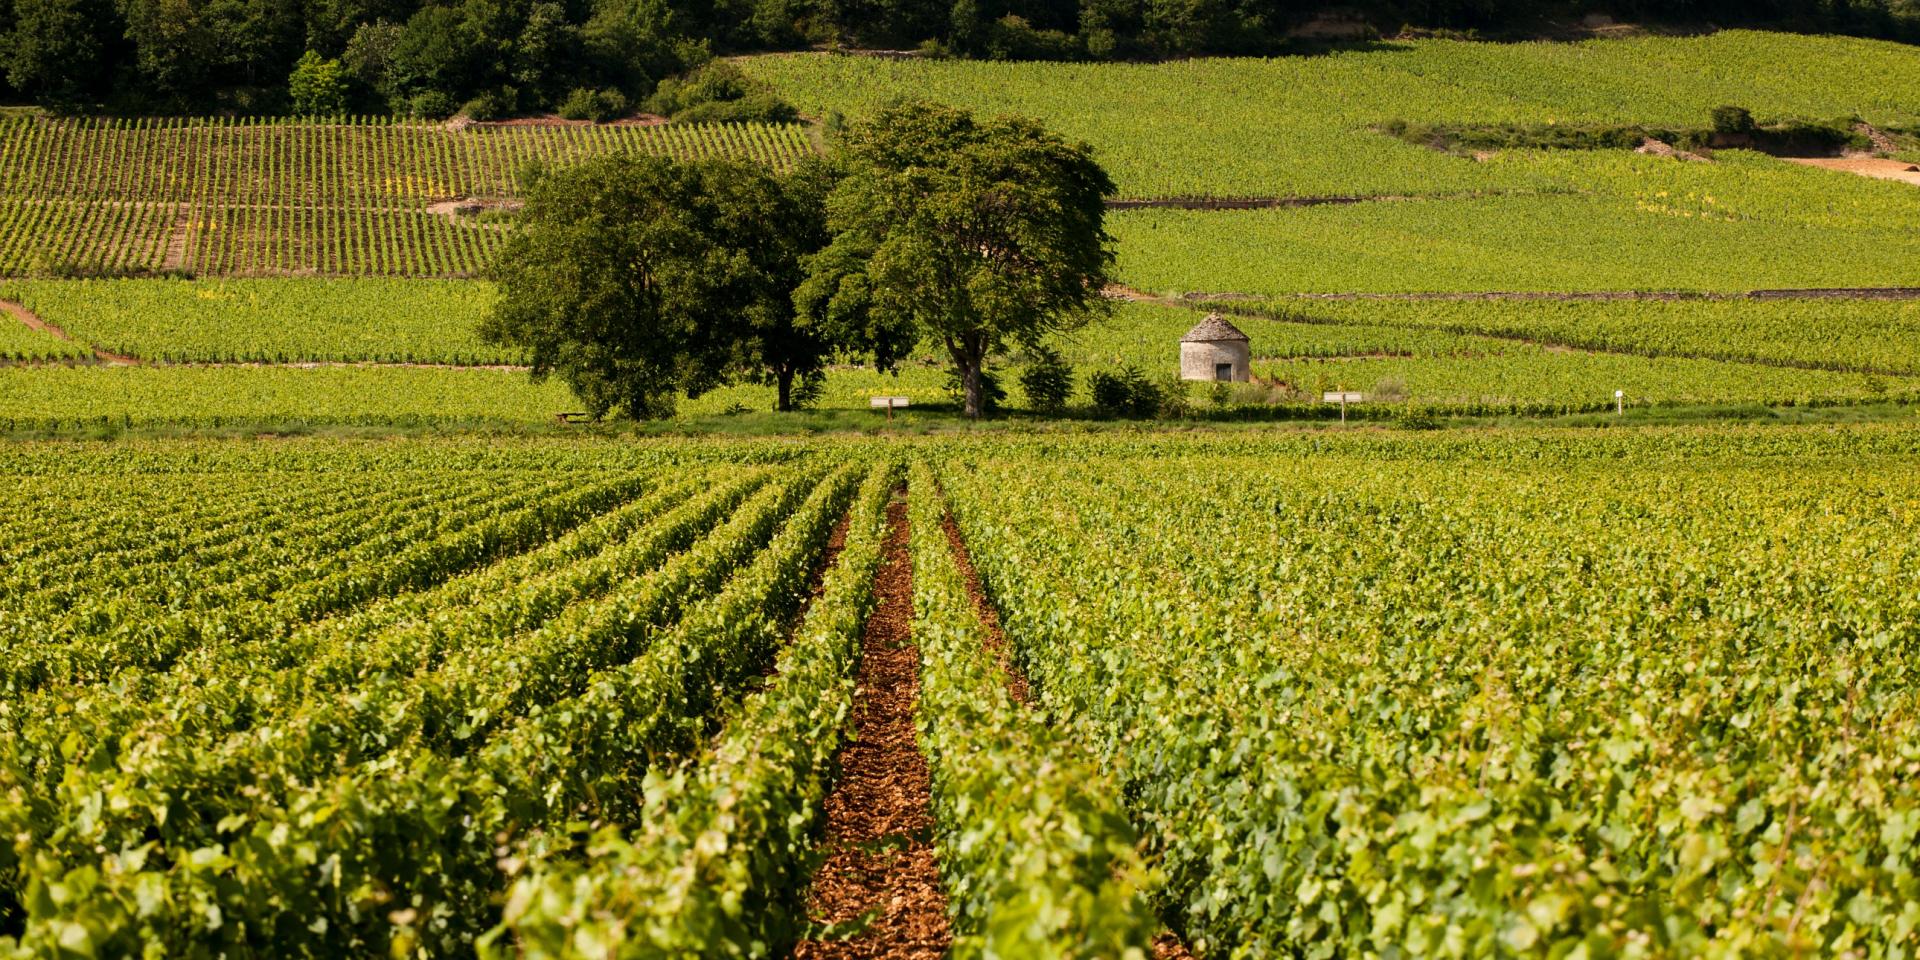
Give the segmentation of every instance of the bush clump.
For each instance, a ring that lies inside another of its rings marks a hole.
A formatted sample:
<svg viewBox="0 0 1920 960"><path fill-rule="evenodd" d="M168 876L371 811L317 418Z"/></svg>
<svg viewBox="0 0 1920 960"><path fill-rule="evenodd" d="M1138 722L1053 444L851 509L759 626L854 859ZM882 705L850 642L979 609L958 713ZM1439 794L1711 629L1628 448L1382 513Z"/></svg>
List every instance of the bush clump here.
<svg viewBox="0 0 1920 960"><path fill-rule="evenodd" d="M646 111L669 117L676 122L696 123L741 122L783 123L798 120L798 109L774 93L770 88L749 78L734 64L716 60L682 77L663 80L645 103Z"/></svg>
<svg viewBox="0 0 1920 960"><path fill-rule="evenodd" d="M557 112L562 117L569 120L587 120L602 122L616 119L626 113L630 104L624 94L613 88L597 89L583 87L574 89L562 102Z"/></svg>
<svg viewBox="0 0 1920 960"><path fill-rule="evenodd" d="M1712 108L1710 116L1712 129L1715 133L1728 134L1751 134L1757 129L1757 125L1750 111L1743 107L1728 105Z"/></svg>
<svg viewBox="0 0 1920 960"><path fill-rule="evenodd" d="M1020 383L1028 404L1034 410L1044 413L1057 413L1064 409L1073 391L1073 373L1071 367L1056 349L1040 345L1029 351L1025 367L1020 376Z"/></svg>
<svg viewBox="0 0 1920 960"><path fill-rule="evenodd" d="M1158 413L1164 398L1160 386L1148 378L1137 366L1129 365L1117 372L1097 371L1088 377L1088 387L1095 409L1105 416L1139 419L1150 418Z"/></svg>

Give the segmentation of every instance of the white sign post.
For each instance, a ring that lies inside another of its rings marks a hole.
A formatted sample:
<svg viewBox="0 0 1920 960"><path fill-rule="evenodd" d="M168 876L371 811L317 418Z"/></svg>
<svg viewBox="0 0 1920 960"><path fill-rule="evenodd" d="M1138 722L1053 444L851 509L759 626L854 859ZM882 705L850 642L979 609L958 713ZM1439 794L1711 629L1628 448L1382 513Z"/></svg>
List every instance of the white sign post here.
<svg viewBox="0 0 1920 960"><path fill-rule="evenodd" d="M909 407L909 397L870 397L870 408L886 408L888 420L892 421L894 409L899 408L903 409Z"/></svg>
<svg viewBox="0 0 1920 960"><path fill-rule="evenodd" d="M1359 392L1331 391L1323 393L1323 402L1331 403L1338 402L1341 406L1341 423L1345 423L1347 419L1347 403L1352 402L1356 403L1364 401L1364 394Z"/></svg>
<svg viewBox="0 0 1920 960"><path fill-rule="evenodd" d="M1624 390L1616 390L1615 394L1616 404L1616 412L1620 415L1624 414Z"/></svg>

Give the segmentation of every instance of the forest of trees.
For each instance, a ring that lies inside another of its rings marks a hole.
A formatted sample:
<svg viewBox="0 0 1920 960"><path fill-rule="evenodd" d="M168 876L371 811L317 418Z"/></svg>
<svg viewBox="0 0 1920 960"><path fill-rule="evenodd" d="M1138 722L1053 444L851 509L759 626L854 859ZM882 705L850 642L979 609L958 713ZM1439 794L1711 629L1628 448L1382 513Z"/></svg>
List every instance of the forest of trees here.
<svg viewBox="0 0 1920 960"><path fill-rule="evenodd" d="M958 56L1005 58L1157 58L1192 54L1284 52L1298 47L1287 32L1330 9L1359 14L1385 33L1407 25L1496 35L1526 32L1549 20L1599 12L1623 19L1678 24L1747 25L1920 40L1920 0L1363 0L1334 4L1305 0L0 0L0 99L70 109L144 113L287 112L320 108L439 117L463 110L482 117L571 107L582 113L618 112L650 95L659 81L718 54L823 44L892 48L927 47Z"/></svg>

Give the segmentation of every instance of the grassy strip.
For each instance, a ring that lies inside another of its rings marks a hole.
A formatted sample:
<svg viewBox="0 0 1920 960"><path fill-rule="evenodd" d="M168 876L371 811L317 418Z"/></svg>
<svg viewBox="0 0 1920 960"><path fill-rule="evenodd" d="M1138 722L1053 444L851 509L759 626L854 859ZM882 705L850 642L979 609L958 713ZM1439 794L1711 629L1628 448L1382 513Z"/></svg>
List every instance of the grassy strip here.
<svg viewBox="0 0 1920 960"><path fill-rule="evenodd" d="M956 912L954 957L1036 956L1090 958L1144 957L1159 927L1145 895L1151 879L1136 850L1136 836L1111 781L1083 757L1069 734L1013 702L984 643L984 632L942 528L945 506L929 468L921 461L913 467L911 517L914 575L915 638L921 652L920 742L931 763L942 872Z"/></svg>
<svg viewBox="0 0 1920 960"><path fill-rule="evenodd" d="M655 777L641 830L608 829L593 837L586 860L544 860L514 884L501 926L483 943L483 955L534 957L656 955L765 956L799 932L798 897L808 875L809 832L819 812L829 768L852 705L853 667L863 624L873 605L873 579L885 537L885 505L898 471L882 466L870 472L859 494L843 551L766 689L748 698L711 748L672 777Z"/></svg>

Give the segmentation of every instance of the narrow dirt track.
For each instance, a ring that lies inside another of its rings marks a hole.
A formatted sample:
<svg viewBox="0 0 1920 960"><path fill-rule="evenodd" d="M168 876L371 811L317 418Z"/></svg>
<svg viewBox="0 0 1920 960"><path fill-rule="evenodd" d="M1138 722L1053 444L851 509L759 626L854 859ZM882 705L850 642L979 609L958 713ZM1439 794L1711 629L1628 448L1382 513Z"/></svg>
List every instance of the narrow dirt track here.
<svg viewBox="0 0 1920 960"><path fill-rule="evenodd" d="M854 735L839 749L835 784L825 803L827 858L813 877L807 907L810 920L853 932L850 937L808 939L796 945L792 956L801 960L828 958L942 958L952 942L946 902L932 841L929 769L918 747L914 721L919 685L919 656L912 638L912 580L905 499L896 499L888 508L888 536L875 587L878 603L865 628L854 712Z"/></svg>
<svg viewBox="0 0 1920 960"><path fill-rule="evenodd" d="M10 301L0 300L0 311L9 314L29 328L66 342L78 342L62 328L46 321L21 304ZM88 345L88 349L100 360L108 363L122 365L139 365L143 362L133 357L113 353Z"/></svg>
<svg viewBox="0 0 1920 960"><path fill-rule="evenodd" d="M1017 703L1028 706L1032 704L1031 686L1022 669L1013 661L997 611L985 595L981 579L972 562L968 548L952 514L948 513L943 520L944 531L977 614L986 630L986 644L997 660L1010 695Z"/></svg>

